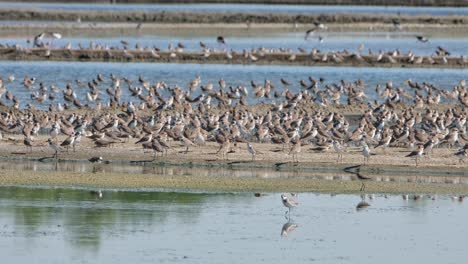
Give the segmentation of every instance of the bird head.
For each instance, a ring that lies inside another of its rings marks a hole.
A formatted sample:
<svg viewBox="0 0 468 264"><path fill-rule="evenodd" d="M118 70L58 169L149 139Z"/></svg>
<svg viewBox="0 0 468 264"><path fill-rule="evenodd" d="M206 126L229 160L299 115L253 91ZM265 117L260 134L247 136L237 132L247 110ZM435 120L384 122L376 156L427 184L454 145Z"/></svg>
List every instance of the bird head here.
<svg viewBox="0 0 468 264"><path fill-rule="evenodd" d="M281 194L281 198L284 202L285 200L286 202L287 198L285 194Z"/></svg>

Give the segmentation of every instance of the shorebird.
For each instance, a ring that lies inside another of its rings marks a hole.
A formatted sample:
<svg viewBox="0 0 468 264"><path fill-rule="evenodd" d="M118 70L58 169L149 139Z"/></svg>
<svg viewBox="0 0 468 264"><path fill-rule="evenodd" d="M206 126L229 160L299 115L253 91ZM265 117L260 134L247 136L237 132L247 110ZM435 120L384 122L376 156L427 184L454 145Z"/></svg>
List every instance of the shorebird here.
<svg viewBox="0 0 468 264"><path fill-rule="evenodd" d="M449 134L445 136L445 138L439 143L447 143L449 144L449 148L453 148L451 147L458 143L459 143L458 129L456 128L453 129L453 130L449 132Z"/></svg>
<svg viewBox="0 0 468 264"><path fill-rule="evenodd" d="M61 39L62 37L63 36L59 33L51 32L42 32L34 37L34 47L43 47L46 45L41 41L45 38L57 39Z"/></svg>
<svg viewBox="0 0 468 264"><path fill-rule="evenodd" d="M187 154L190 146L195 146L195 144L190 140L184 136L181 136L181 141L186 148L185 153L186 154Z"/></svg>
<svg viewBox="0 0 468 264"><path fill-rule="evenodd" d="M312 22L314 23L312 24L314 24L316 28L321 29L326 29L327 27L322 23L317 20L316 20Z"/></svg>
<svg viewBox="0 0 468 264"><path fill-rule="evenodd" d="M48 142L49 147L55 151L54 157L58 158L56 157L58 157L58 152L64 151L60 148L60 147L53 143L51 139L49 138L47 142Z"/></svg>
<svg viewBox="0 0 468 264"><path fill-rule="evenodd" d="M314 34L317 30L317 28L314 28L310 29L305 32L305 36L304 39L306 40L314 35Z"/></svg>
<svg viewBox="0 0 468 264"><path fill-rule="evenodd" d="M143 144L150 143L152 141L153 137L153 133L149 133L151 134L146 135L141 138L136 142L134 143L137 144Z"/></svg>
<svg viewBox="0 0 468 264"><path fill-rule="evenodd" d="M77 145L81 142L82 136L81 137L82 133L81 131L76 131L74 136L75 136L74 140L72 144L73 148L73 152L77 151L76 150L75 147L76 149L76 145Z"/></svg>
<svg viewBox="0 0 468 264"><path fill-rule="evenodd" d="M425 43L429 41L429 39L427 37L419 35L416 36L416 37L418 41Z"/></svg>
<svg viewBox="0 0 468 264"><path fill-rule="evenodd" d="M395 30L401 31L402 29L401 23L399 19L392 19L392 22Z"/></svg>
<svg viewBox="0 0 468 264"><path fill-rule="evenodd" d="M362 154L364 158L364 163L368 163L369 161L369 159L371 155L369 147L365 142L363 145L363 147Z"/></svg>
<svg viewBox="0 0 468 264"><path fill-rule="evenodd" d="M225 45L226 44L225 40L223 36L218 36L217 39L217 43L221 45Z"/></svg>
<svg viewBox="0 0 468 264"><path fill-rule="evenodd" d="M431 153L433 153L433 149L436 144L435 145L435 140L439 140L436 138L432 139L432 138L425 142L423 146L425 155L429 158Z"/></svg>
<svg viewBox="0 0 468 264"><path fill-rule="evenodd" d="M66 147L67 152L68 154L69 148L70 146L74 144L75 139L75 135L74 134L70 136L61 143L60 146L65 147Z"/></svg>
<svg viewBox="0 0 468 264"><path fill-rule="evenodd" d="M98 191L93 190L89 192L91 193L90 194L98 199L101 199L103 196L103 194L101 190L96 190Z"/></svg>
<svg viewBox="0 0 468 264"><path fill-rule="evenodd" d="M103 159L100 155L99 157L92 157L88 159L89 162L94 163L100 163L104 160Z"/></svg>
<svg viewBox="0 0 468 264"><path fill-rule="evenodd" d="M152 158L156 159L157 155L158 152L162 154L160 155L163 156L166 149L160 142L157 138L154 138L151 144L150 148L152 148L154 152L154 157Z"/></svg>
<svg viewBox="0 0 468 264"><path fill-rule="evenodd" d="M288 209L289 210L284 213L290 215L290 213L291 209L298 206L299 204L297 200L297 194L292 194L294 193L288 194L283 193L282 195L281 193L281 199L284 206L288 208Z"/></svg>
<svg viewBox="0 0 468 264"><path fill-rule="evenodd" d="M252 161L256 160L255 159L256 153L257 153L255 149L253 147L251 143L249 143L251 142L247 143L247 148L248 152L252 155Z"/></svg>
<svg viewBox="0 0 468 264"><path fill-rule="evenodd" d="M333 147L338 156L337 161L338 162L343 162L343 156L344 148L338 141L334 140L333 143Z"/></svg>
<svg viewBox="0 0 468 264"><path fill-rule="evenodd" d="M220 152L222 156L222 158L227 160L228 158L228 153L230 152L231 144L229 139L226 139L222 144L219 149L218 152Z"/></svg>
<svg viewBox="0 0 468 264"><path fill-rule="evenodd" d="M297 154L301 152L301 141L299 140L297 140L292 146L289 152L289 155L292 155L293 161L294 162L299 163Z"/></svg>
<svg viewBox="0 0 468 264"><path fill-rule="evenodd" d="M25 137L23 142L25 146L29 148L30 149L30 153L32 153L32 148L33 146L32 141L30 136L26 137Z"/></svg>
<svg viewBox="0 0 468 264"><path fill-rule="evenodd" d="M416 166L418 166L418 159L421 158L424 153L424 147L423 145L419 145L417 150L413 151L404 157L416 158L415 159Z"/></svg>
<svg viewBox="0 0 468 264"><path fill-rule="evenodd" d="M380 147L383 147L385 153L386 151L386 150L390 143L392 139L392 134L389 133L386 137L382 138L379 143L375 148L376 149Z"/></svg>

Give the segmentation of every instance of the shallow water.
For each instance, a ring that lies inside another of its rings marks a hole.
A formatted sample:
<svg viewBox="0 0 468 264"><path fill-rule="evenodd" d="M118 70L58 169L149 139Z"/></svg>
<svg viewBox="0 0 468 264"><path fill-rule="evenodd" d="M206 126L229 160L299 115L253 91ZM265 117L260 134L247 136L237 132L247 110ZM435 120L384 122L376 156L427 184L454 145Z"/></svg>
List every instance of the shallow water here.
<svg viewBox="0 0 468 264"><path fill-rule="evenodd" d="M108 96L104 91L112 84L109 75L112 73L120 77L126 77L134 81L138 86L138 76L141 74L152 83L156 81L164 81L172 87L178 85L184 90L188 89L189 82L194 79L197 75L201 76L201 86L211 82L217 90L218 81L222 78L226 81L226 85L236 87L240 85L249 87L249 103L268 102L274 99L255 99L252 95L250 85L251 79L260 84L266 79L270 79L280 92L284 88L281 84L280 79L285 78L294 84L286 88L297 93L301 88L299 84L300 79L306 80L310 76L317 78L321 77L325 79L325 83L318 85L321 90L327 84L335 83L341 80L352 81L362 79L366 85L368 97L373 100L378 98L374 89L377 84L385 85L386 81L393 81L395 86L400 86L409 91L409 88L403 82L409 78L416 82L428 82L446 90L451 90L461 80L466 78L468 71L461 69L416 69L348 67L272 66L200 64L118 63L84 62L20 62L2 61L0 65L0 74L5 80L8 75L13 74L17 77L13 83L6 82L7 91L9 90L21 100L20 106L24 107L31 102L39 109L47 109L50 103L64 102L60 90L54 101L47 100L41 103L33 102L30 97L31 93L38 90L40 81L48 87L54 85L62 91L68 82L72 84L80 101L85 104L88 90L86 83L96 77L99 72L107 78L98 88L103 92L101 96L104 103L108 103ZM37 78L34 88L31 90L25 89L21 82L26 75ZM125 84L122 84L122 100L133 100ZM191 96L198 96L202 90L196 90ZM78 86L74 80L84 82L84 86ZM169 96L169 92L162 92L165 97Z"/></svg>
<svg viewBox="0 0 468 264"><path fill-rule="evenodd" d="M120 11L124 12L129 11L185 11L208 12L249 12L272 13L295 13L300 14L313 13L317 14L348 13L368 13L391 14L420 15L424 14L437 15L464 15L468 14L468 8L464 7L413 7L391 6L345 6L323 5L273 5L251 4L112 4L80 4L58 3L20 3L0 2L0 8L35 8L49 10L59 9L62 10L81 10L104 11Z"/></svg>
<svg viewBox="0 0 468 264"><path fill-rule="evenodd" d="M2 188L0 190L0 249L5 263L150 263L158 262L211 263L309 263L316 260L322 263L463 263L466 257L464 243L466 230L464 220L468 215L467 204L453 200L445 196L432 200L428 199L404 201L401 196L384 197L380 195L366 201L372 205L366 209L357 211L356 206L362 199L357 195L299 194L299 207L293 210L290 222L298 226L284 235L283 229L288 222L285 217L279 194L268 194L258 198L250 193L224 193L130 192L107 190L103 191L103 199L98 199L85 190Z"/></svg>

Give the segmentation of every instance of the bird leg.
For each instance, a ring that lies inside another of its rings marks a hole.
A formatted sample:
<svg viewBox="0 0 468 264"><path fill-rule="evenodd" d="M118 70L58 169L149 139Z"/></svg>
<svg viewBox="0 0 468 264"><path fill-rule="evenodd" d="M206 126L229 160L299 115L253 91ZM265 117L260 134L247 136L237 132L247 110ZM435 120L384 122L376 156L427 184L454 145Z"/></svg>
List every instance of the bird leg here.
<svg viewBox="0 0 468 264"><path fill-rule="evenodd" d="M360 191L362 191L360 192L365 191L365 187L366 187L364 182L361 182L361 186Z"/></svg>

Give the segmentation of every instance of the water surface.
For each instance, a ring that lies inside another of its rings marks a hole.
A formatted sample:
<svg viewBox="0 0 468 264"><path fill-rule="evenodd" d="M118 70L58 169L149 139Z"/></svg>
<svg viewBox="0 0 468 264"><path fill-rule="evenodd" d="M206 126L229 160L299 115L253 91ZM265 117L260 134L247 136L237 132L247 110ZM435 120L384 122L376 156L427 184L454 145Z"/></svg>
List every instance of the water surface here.
<svg viewBox="0 0 468 264"><path fill-rule="evenodd" d="M356 206L362 199L357 195L299 194L300 205L292 213L290 222L285 217L279 194L268 194L259 198L250 193L222 193L132 192L104 190L102 200L83 190L4 188L0 189L0 250L6 263L152 263L157 262L180 263L225 263L235 259L235 263L309 263L315 261L322 263L463 263L466 257L464 244L466 231L464 221L468 216L467 203L450 200L449 196L437 197L435 201L427 198L406 201L400 196L389 196L375 195L373 199L366 199L372 205L366 209L357 211ZM289 222L298 226L286 234L283 230Z"/></svg>

